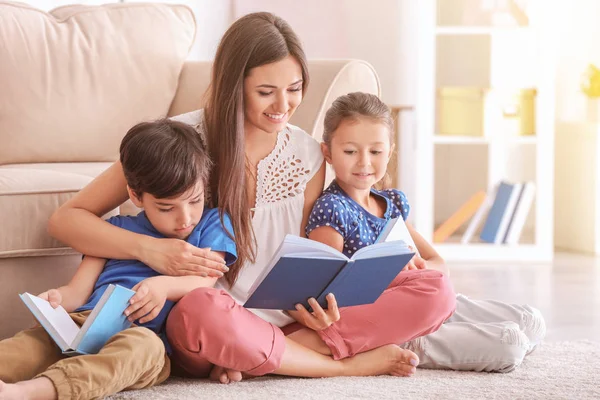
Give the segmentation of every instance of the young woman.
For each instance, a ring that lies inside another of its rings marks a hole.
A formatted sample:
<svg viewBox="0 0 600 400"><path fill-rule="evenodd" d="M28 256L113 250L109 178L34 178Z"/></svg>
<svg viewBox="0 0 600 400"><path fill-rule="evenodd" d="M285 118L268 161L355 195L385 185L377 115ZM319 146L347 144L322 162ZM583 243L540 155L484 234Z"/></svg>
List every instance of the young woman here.
<svg viewBox="0 0 600 400"><path fill-rule="evenodd" d="M327 313L318 309L314 313L248 310L239 305L245 301L250 286L263 269L286 234L303 234L309 214L324 185L324 165L319 143L299 128L287 122L301 102L309 81L305 55L297 37L285 21L268 13L254 13L238 19L225 34L216 53L206 108L177 118L196 127L207 144L214 163L210 186L210 201L230 215L233 224L239 259L220 282L220 289L197 290L184 297L173 310L167 322L168 338L173 347L173 361L189 375L202 377L210 375L224 383L241 379L241 373L260 375L271 373L300 376L376 375L385 374L408 376L414 373L418 358L415 354L396 345L435 331L454 311L455 298L447 277L438 271L420 270L401 273L375 304L342 310L340 319L333 298ZM117 163L57 211L50 223L51 234L84 253L106 257L137 258L164 274L210 273L210 267L225 270L221 260L208 250L194 250L175 240L150 240L108 225L98 217L123 202L127 194L121 166ZM304 326L290 325L296 320Z"/></svg>

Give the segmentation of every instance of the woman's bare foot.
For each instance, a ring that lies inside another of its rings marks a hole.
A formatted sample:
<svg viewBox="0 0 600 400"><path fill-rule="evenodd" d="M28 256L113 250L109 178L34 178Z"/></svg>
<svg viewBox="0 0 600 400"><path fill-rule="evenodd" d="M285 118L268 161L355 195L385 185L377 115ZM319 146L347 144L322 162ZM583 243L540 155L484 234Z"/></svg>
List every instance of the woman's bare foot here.
<svg viewBox="0 0 600 400"><path fill-rule="evenodd" d="M223 384L227 384L233 382L238 382L242 380L242 373L231 369L227 369L216 365L212 369L210 375L210 380L217 381Z"/></svg>
<svg viewBox="0 0 600 400"><path fill-rule="evenodd" d="M353 357L342 360L345 368L345 375L354 376L372 376L381 375L404 376L412 376L416 371L416 367L419 362L418 356L410 350L403 349L396 345L386 345L367 352L361 353Z"/></svg>
<svg viewBox="0 0 600 400"><path fill-rule="evenodd" d="M0 380L0 400L22 400L26 399L26 394L23 388L16 384L8 384Z"/></svg>

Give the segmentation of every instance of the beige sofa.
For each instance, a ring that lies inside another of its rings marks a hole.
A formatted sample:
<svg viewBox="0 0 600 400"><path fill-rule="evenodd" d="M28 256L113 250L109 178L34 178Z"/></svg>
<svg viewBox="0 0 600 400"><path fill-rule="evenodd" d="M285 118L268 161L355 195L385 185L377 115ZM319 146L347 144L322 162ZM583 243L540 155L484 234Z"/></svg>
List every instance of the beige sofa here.
<svg viewBox="0 0 600 400"><path fill-rule="evenodd" d="M210 63L186 61L195 33L195 22L190 10L183 6L151 4L115 4L103 6L65 6L46 13L24 4L0 1L0 150L0 340L33 323L33 319L16 295L26 291L37 294L45 289L67 283L82 256L47 234L47 222L52 212L117 159L119 142L128 128L139 121L183 113L200 107L202 96L209 82ZM292 122L319 138L322 128L324 111L338 95L358 90L379 94L379 82L374 70L363 61L341 60L311 60L309 66L311 81L308 93ZM125 204L117 212L135 212Z"/></svg>

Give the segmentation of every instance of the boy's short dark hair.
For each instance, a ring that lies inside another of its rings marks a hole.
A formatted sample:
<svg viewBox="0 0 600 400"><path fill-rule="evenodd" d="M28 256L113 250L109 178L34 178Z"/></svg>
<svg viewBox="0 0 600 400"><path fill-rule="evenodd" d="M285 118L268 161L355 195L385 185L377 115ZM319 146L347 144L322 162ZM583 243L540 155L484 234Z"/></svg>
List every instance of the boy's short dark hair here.
<svg viewBox="0 0 600 400"><path fill-rule="evenodd" d="M130 129L122 140L120 148L120 159L127 184L135 194L141 197L142 193L148 193L157 198L168 198L180 195L193 187L200 181L207 185L211 166L211 160L199 134L190 125L168 119L163 119L155 121L139 123Z"/></svg>

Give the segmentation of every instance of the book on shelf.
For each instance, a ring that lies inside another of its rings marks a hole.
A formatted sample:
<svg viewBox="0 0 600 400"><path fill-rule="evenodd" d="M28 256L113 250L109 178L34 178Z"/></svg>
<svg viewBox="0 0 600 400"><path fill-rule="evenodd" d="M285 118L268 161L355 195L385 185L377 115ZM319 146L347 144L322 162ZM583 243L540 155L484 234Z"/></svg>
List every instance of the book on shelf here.
<svg viewBox="0 0 600 400"><path fill-rule="evenodd" d="M495 198L486 219L480 235L480 239L485 242L499 244L503 242L507 229L509 223L512 217L520 192L522 184L512 184L502 181L497 188Z"/></svg>
<svg viewBox="0 0 600 400"><path fill-rule="evenodd" d="M478 229L488 212L493 202L494 196L487 192L483 201L478 208L471 219L461 239L461 244L466 244L470 243Z"/></svg>
<svg viewBox="0 0 600 400"><path fill-rule="evenodd" d="M498 186L496 193L486 218L480 237L481 241L497 244L516 244L519 239L532 204L535 190L533 182L513 183L513 184L502 181Z"/></svg>
<svg viewBox="0 0 600 400"><path fill-rule="evenodd" d="M437 243L443 242L455 232L467 221L475 214L485 200L486 198L486 194L483 190L476 193L454 213L443 223L435 230L433 237L433 241Z"/></svg>
<svg viewBox="0 0 600 400"><path fill-rule="evenodd" d="M522 186L512 217L510 221L504 238L503 243L508 244L517 244L519 241L528 216L532 206L535 195L535 184L532 182L525 182Z"/></svg>
<svg viewBox="0 0 600 400"><path fill-rule="evenodd" d="M300 303L310 310L307 299L314 297L323 308L327 307L326 294L334 293L339 308L374 303L392 281L413 257L415 253L404 241L383 241L359 249L350 257L325 244L305 238L287 234L283 241L262 274L258 276L255 282L249 291L250 295L243 307L251 308L285 310L295 310L296 304Z"/></svg>
<svg viewBox="0 0 600 400"><path fill-rule="evenodd" d="M117 333L128 328L132 325L124 314L124 310L128 307L130 299L136 292L118 285L111 284L105 291L82 326L78 326L62 306L53 309L49 302L27 292L19 295L22 300L40 324L48 333L65 355L97 354L109 339Z"/></svg>

